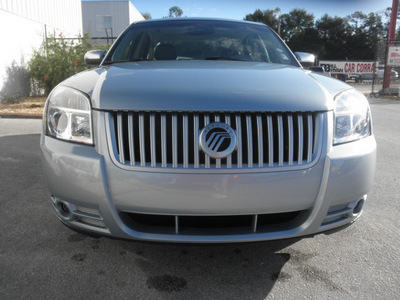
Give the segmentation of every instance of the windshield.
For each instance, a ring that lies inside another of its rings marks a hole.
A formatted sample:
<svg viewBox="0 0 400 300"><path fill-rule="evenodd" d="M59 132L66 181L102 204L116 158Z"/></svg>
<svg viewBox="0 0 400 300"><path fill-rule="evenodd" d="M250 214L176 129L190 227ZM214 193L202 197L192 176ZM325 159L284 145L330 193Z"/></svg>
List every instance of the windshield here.
<svg viewBox="0 0 400 300"><path fill-rule="evenodd" d="M134 24L118 39L105 60L105 64L127 61L156 60L231 60L260 62L281 64L299 66L292 54L271 29L266 26L241 22L200 20L165 20L167 21L146 22Z"/></svg>

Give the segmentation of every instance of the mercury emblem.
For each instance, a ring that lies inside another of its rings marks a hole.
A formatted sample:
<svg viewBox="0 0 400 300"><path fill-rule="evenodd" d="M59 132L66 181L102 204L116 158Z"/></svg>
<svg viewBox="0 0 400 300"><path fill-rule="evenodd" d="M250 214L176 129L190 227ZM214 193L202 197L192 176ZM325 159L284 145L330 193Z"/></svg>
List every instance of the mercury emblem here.
<svg viewBox="0 0 400 300"><path fill-rule="evenodd" d="M231 154L235 150L236 146L236 134L234 130L228 125L224 123L217 122L209 124L201 131L199 139L200 139L200 147L204 153L208 154L211 158L224 158Z"/></svg>

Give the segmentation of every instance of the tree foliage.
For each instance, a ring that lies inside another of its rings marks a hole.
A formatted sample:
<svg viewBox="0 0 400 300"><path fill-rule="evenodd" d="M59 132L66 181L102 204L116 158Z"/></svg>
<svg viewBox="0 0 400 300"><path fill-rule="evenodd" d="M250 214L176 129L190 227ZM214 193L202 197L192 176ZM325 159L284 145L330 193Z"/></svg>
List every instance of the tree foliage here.
<svg viewBox="0 0 400 300"><path fill-rule="evenodd" d="M169 13L168 17L170 18L177 17L181 17L183 15L183 11L180 7L176 6L174 6L169 9Z"/></svg>
<svg viewBox="0 0 400 300"><path fill-rule="evenodd" d="M362 12L358 11L344 18L338 17L333 17L326 14L316 20L312 14L303 9L293 9L289 13L281 15L281 37L288 45L292 50L297 51L311 52L317 55L319 59L352 59L369 60L374 59L378 44L386 33L388 25L383 23L382 16L376 13L365 14ZM246 15L244 19L246 20L264 23L277 31L278 17L274 10L268 9L263 11L258 9L251 14Z"/></svg>
<svg viewBox="0 0 400 300"><path fill-rule="evenodd" d="M65 39L61 34L59 38L52 36L45 41L39 49L34 51L31 59L28 64L31 78L33 79L38 89L43 89L47 95L55 86L65 79L77 73L90 68L84 64L84 56L86 52L92 49L92 47L87 36L82 39ZM96 48L104 48L97 45Z"/></svg>
<svg viewBox="0 0 400 300"><path fill-rule="evenodd" d="M21 64L17 64L15 60L6 69L6 78L4 82L3 86L0 92L0 100L8 103L12 103L19 102L20 97L25 97L29 96L30 92L30 79L29 72L22 59Z"/></svg>
<svg viewBox="0 0 400 300"><path fill-rule="evenodd" d="M145 20L149 20L153 18L152 17L150 13L149 12L146 12L142 13L142 15L143 16Z"/></svg>
<svg viewBox="0 0 400 300"><path fill-rule="evenodd" d="M283 14L281 17L281 35L284 40L290 40L297 35L304 34L306 30L312 28L314 24L314 15L307 13L307 11L303 9L294 9L287 14Z"/></svg>
<svg viewBox="0 0 400 300"><path fill-rule="evenodd" d="M254 13L246 15L244 19L248 21L263 23L275 30L277 30L278 23L278 19L277 18L274 10L270 9L263 10L263 11L259 9L256 9Z"/></svg>

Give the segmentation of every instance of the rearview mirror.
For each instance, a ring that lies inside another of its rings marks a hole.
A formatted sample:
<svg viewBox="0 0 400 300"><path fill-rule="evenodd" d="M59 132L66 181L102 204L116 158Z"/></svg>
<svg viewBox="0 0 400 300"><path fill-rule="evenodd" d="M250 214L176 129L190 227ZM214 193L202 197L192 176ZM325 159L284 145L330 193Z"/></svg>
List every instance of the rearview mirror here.
<svg viewBox="0 0 400 300"><path fill-rule="evenodd" d="M87 65L92 65L99 66L105 56L106 52L107 51L101 50L91 50L86 53L84 57L84 63Z"/></svg>
<svg viewBox="0 0 400 300"><path fill-rule="evenodd" d="M294 54L303 67L307 68L315 65L315 57L313 54L305 52L294 52Z"/></svg>

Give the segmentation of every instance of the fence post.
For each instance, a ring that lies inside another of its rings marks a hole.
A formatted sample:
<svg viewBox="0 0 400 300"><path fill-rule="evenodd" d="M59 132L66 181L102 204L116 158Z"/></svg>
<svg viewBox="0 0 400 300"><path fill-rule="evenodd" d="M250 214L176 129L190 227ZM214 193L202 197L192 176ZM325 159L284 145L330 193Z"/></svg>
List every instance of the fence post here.
<svg viewBox="0 0 400 300"><path fill-rule="evenodd" d="M385 67L384 72L383 89L383 93L385 89L390 87L390 81L391 71L392 70L387 67L387 52L389 51L389 47L391 43L395 38L396 27L397 15L398 10L399 0L393 0L392 5L391 15L389 27L389 31L387 45L386 54Z"/></svg>
<svg viewBox="0 0 400 300"><path fill-rule="evenodd" d="M385 44L385 57L383 78L382 87L382 93L385 94L385 89L390 87L390 80L391 70L387 67L387 63L389 47L389 38L387 35L387 40ZM389 76L387 76L387 73L389 73Z"/></svg>

